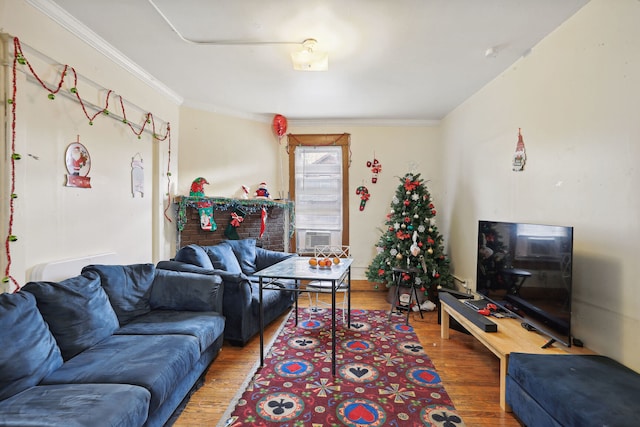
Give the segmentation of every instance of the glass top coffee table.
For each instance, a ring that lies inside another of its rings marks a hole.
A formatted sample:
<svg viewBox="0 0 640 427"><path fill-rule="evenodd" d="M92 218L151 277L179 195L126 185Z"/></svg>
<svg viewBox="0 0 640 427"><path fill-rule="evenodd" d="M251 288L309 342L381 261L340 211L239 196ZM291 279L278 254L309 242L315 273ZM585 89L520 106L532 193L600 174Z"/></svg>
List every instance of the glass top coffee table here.
<svg viewBox="0 0 640 427"><path fill-rule="evenodd" d="M347 287L347 324L350 328L351 292L350 282L352 258L341 258L339 264L334 264L330 268L314 267L309 264L309 257L291 257L255 273L255 276L259 278L260 332L260 364L262 368L264 361L264 320L263 293L265 289L277 290L285 292L306 292L305 282L319 280L331 283L332 355L332 372L335 376L336 354L336 293L345 283ZM294 290L282 288L274 283L278 279L293 279L296 285ZM295 297L295 320L297 326L298 316L298 298Z"/></svg>

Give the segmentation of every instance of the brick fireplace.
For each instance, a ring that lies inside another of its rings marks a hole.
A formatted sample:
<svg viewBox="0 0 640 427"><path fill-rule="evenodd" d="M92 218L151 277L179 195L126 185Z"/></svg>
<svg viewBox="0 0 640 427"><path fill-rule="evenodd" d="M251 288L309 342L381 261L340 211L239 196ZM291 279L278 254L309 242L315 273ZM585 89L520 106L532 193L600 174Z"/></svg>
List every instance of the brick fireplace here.
<svg viewBox="0 0 640 427"><path fill-rule="evenodd" d="M204 246L216 244L228 239L224 233L231 221L231 214L238 208L245 212L244 219L236 231L240 239L252 238L257 240L257 245L266 249L288 252L290 247L289 238L294 225L293 202L256 199L234 199L201 197L180 197L175 200L178 211L178 225L177 244L178 248L191 244L195 244ZM197 203L210 202L213 207L214 220L217 225L216 231L201 230ZM267 217L265 231L261 239L259 238L261 222L261 212L263 205L267 210Z"/></svg>

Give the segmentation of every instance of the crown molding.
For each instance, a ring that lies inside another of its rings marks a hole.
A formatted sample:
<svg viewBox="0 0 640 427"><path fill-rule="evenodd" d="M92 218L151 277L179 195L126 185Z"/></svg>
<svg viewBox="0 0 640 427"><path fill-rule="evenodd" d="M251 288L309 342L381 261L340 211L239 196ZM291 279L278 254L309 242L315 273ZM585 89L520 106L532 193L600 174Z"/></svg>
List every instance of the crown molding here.
<svg viewBox="0 0 640 427"><path fill-rule="evenodd" d="M310 127L313 126L333 126L337 125L344 126L349 126L378 127L431 127L438 126L441 122L438 120L416 119L378 119L374 118L348 119L342 119L337 118L333 119L287 119L290 126Z"/></svg>
<svg viewBox="0 0 640 427"><path fill-rule="evenodd" d="M123 54L59 6L50 0L26 0L26 2L38 10L82 41L101 53L113 62L174 102L180 105L184 101L183 97L179 95L147 72L130 59Z"/></svg>
<svg viewBox="0 0 640 427"><path fill-rule="evenodd" d="M182 106L202 111L204 111L231 117L259 122L270 123L272 119L273 115L250 113L231 109L211 104L186 99L182 105Z"/></svg>
<svg viewBox="0 0 640 427"><path fill-rule="evenodd" d="M287 118L288 126L309 127L335 126L364 127L432 127L440 125L440 120L414 119L386 119L364 118L353 119L343 118L321 118L305 119ZM183 106L201 111L205 111L226 116L249 120L264 123L270 123L273 119L274 114L264 113L265 114L243 112L205 103L188 100L184 101Z"/></svg>

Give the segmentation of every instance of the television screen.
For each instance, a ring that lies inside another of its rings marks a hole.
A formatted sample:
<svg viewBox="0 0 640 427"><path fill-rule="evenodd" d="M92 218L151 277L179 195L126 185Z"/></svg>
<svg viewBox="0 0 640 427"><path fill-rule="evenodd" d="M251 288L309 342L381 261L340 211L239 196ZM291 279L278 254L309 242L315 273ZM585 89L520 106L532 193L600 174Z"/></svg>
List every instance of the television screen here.
<svg viewBox="0 0 640 427"><path fill-rule="evenodd" d="M533 327L551 338L569 346L571 342L571 305L573 228L564 226L488 221L479 221L478 234L477 279L476 291L487 298L521 317L524 323Z"/></svg>

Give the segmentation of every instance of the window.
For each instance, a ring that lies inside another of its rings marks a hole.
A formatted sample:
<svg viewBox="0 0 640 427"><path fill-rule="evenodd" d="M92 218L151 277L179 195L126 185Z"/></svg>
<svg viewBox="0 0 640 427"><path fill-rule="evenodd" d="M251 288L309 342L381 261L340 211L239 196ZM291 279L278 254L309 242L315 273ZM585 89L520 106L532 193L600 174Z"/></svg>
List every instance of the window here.
<svg viewBox="0 0 640 427"><path fill-rule="evenodd" d="M289 165L290 173L290 181L289 185L291 196L295 204L296 232L292 246L298 253L311 254L317 245L348 245L348 154L349 134L338 135L289 135L288 144L290 159Z"/></svg>

